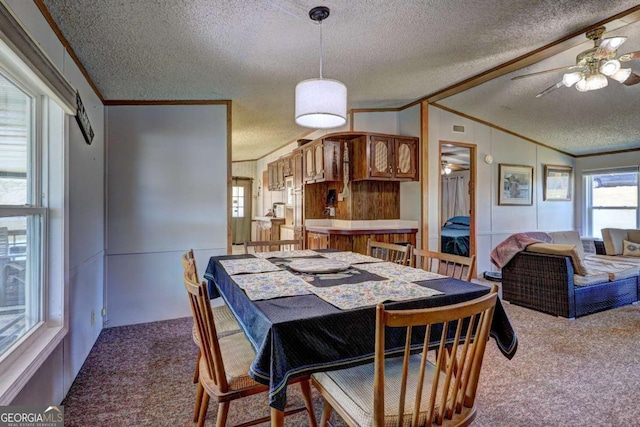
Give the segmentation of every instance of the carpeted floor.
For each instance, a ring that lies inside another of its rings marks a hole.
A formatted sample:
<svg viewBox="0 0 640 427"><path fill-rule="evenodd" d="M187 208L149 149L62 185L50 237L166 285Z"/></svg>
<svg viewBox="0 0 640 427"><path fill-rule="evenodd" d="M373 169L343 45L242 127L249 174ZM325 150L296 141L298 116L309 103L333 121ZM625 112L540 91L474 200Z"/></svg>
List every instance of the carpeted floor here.
<svg viewBox="0 0 640 427"><path fill-rule="evenodd" d="M640 408L637 403L640 392L640 305L632 305L570 321L505 303L505 307L520 340L517 355L510 361L503 357L492 341L488 346L477 397L478 415L473 425L489 427L502 426L634 426L640 424ZM65 407L65 426L194 426L191 419L196 386L191 382L197 350L191 339L192 319L183 319L106 329L101 334L63 403ZM231 405L229 425L238 423L257 413L267 415L266 396L255 396ZM286 426L307 426L305 413L285 418ZM288 398L291 404L300 405L302 400L297 386L293 386ZM314 390L314 404L318 421L322 406L321 398ZM216 407L210 404L207 425L214 425ZM336 426L344 426L340 419L336 419Z"/></svg>

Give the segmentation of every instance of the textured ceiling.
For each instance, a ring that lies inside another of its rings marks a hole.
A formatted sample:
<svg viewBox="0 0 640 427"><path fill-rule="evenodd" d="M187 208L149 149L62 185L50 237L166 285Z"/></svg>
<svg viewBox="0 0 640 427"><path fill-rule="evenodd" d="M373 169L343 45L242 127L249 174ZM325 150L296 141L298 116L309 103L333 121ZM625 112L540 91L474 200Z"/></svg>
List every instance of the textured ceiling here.
<svg viewBox="0 0 640 427"><path fill-rule="evenodd" d="M637 1L567 0L429 0L425 1L355 0L348 1L284 0L108 0L92 1L70 0L42 0L105 100L233 100L233 160L257 159L307 131L293 122L295 83L319 75L319 29L308 17L309 9L322 3L331 9L331 15L323 24L324 56L324 77L341 80L348 88L348 108L400 107L637 5ZM490 82L467 92L475 107L467 108L464 93L440 103L505 127L545 143L576 153L610 148L597 143L599 136L587 145L575 144L576 121L551 130L547 121L552 108L572 109L582 104L575 93L574 89L559 90L541 99L544 104L539 110L533 107L536 93L553 83L554 75L533 80L501 83ZM597 92L627 90L623 98L613 98L637 113L640 85L628 88L608 88ZM525 120L516 118L515 108L530 107ZM609 111L609 105L600 102L596 107ZM593 98L605 95L593 92L586 95ZM609 130L617 123L607 122ZM536 126L531 119L542 120Z"/></svg>
<svg viewBox="0 0 640 427"><path fill-rule="evenodd" d="M626 86L609 78L609 86L602 89L588 92L580 92L573 88L562 87L537 99L535 95L562 80L563 72L540 75L513 81L511 77L575 64L576 55L593 47L593 42L581 36L584 42L577 46L529 67L505 75L440 101L443 106L492 123L574 155L578 155L635 148L640 148L640 85ZM606 33L604 37L618 35L629 37L619 49L620 53L640 51L640 23L635 23ZM636 74L640 74L640 61L623 63L624 67L631 67Z"/></svg>

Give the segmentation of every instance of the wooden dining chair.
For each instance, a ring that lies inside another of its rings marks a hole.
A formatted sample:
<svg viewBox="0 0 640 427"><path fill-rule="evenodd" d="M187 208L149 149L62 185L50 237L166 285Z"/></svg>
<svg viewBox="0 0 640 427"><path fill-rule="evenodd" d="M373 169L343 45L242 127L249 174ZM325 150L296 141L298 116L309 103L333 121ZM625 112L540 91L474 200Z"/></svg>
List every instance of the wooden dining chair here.
<svg viewBox="0 0 640 427"><path fill-rule="evenodd" d="M387 261L403 265L409 265L410 255L413 247L409 244L407 246L377 241L368 238L367 243L367 255Z"/></svg>
<svg viewBox="0 0 640 427"><path fill-rule="evenodd" d="M240 332L242 330L236 319L222 299L211 306L218 335L220 337ZM181 258L184 274L187 277L192 281L197 283L200 281L197 270L193 249L190 249L183 254ZM194 383L198 382L198 375L199 363L201 355L200 350L198 352L194 373ZM192 335L194 341L199 349L199 338L196 331L196 325L194 324Z"/></svg>
<svg viewBox="0 0 640 427"><path fill-rule="evenodd" d="M210 399L213 398L218 405L216 427L225 427L231 401L255 394L267 392L269 387L255 381L247 375L255 355L251 345L244 334L238 333L219 337L205 282L198 283L185 273L184 282L189 299L201 352L198 385L194 418L199 427L204 425ZM305 406L291 409L284 412L285 416L307 410L310 427L316 425L311 399L309 377L298 377L288 383L300 382ZM250 426L270 421L270 414L262 418L243 423L242 426Z"/></svg>
<svg viewBox="0 0 640 427"><path fill-rule="evenodd" d="M349 426L455 426L466 426L476 417L475 398L485 350L497 297L498 286L494 284L489 294L470 301L453 305L411 310L386 310L383 304L378 305L376 311L375 353L374 363L347 369L313 374L312 381L325 400L320 427L325 427L333 409L337 412ZM385 335L397 327L407 337L401 357L385 358ZM435 359L429 349L435 347L439 350ZM426 330L424 337L410 337ZM416 351L416 344L421 351Z"/></svg>
<svg viewBox="0 0 640 427"><path fill-rule="evenodd" d="M471 280L473 272L475 268L476 258L474 254L470 257L465 257L457 255L417 249L413 248L411 259L411 266L436 273L467 281Z"/></svg>
<svg viewBox="0 0 640 427"><path fill-rule="evenodd" d="M289 251L298 250L303 248L302 239L292 239L290 240L277 240L255 241L244 241L245 254L261 252L282 251Z"/></svg>

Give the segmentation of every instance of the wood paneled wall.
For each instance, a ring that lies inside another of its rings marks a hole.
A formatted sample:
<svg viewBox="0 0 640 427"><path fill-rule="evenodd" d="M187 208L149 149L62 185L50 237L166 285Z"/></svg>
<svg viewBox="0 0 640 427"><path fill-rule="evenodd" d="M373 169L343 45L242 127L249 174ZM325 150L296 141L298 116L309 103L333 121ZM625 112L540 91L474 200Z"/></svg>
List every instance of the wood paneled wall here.
<svg viewBox="0 0 640 427"><path fill-rule="evenodd" d="M336 216L330 219L351 220L367 220L400 219L400 183L383 181L351 181L350 186L350 196L341 202L336 201ZM326 206L326 198L330 189L335 189L337 194L342 192L344 184L340 182L323 182L304 185L304 206L306 219L325 219L330 218L323 213Z"/></svg>
<svg viewBox="0 0 640 427"><path fill-rule="evenodd" d="M351 203L352 215L351 220L369 220L400 219L400 182L374 181L355 181L351 183Z"/></svg>

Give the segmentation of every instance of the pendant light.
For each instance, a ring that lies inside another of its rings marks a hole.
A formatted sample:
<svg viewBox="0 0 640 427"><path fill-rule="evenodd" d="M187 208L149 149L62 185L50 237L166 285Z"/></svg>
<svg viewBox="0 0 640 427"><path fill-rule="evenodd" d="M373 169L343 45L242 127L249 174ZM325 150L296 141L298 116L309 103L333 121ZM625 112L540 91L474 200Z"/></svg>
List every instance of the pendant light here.
<svg viewBox="0 0 640 427"><path fill-rule="evenodd" d="M316 79L310 79L299 82L295 89L295 120L298 125L311 128L332 128L341 126L346 123L347 103L347 89L344 84L336 80L323 78L322 71L323 50L322 45L322 21L329 16L329 8L322 6L310 9L309 16L314 21L319 22L320 30L320 77Z"/></svg>

